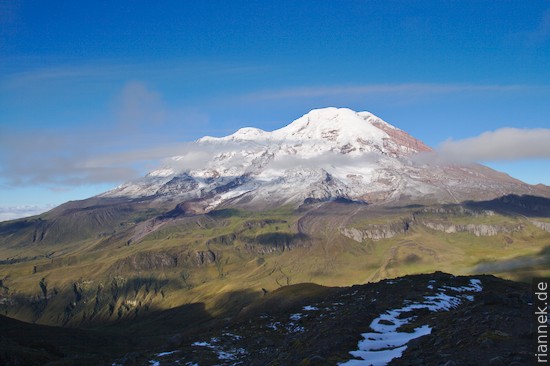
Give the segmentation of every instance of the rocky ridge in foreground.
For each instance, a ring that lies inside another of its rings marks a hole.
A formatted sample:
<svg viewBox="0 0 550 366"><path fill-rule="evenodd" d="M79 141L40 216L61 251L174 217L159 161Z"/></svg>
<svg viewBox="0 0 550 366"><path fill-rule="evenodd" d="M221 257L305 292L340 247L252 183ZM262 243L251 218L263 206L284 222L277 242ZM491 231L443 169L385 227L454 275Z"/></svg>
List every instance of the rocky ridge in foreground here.
<svg viewBox="0 0 550 366"><path fill-rule="evenodd" d="M532 301L528 285L504 280L488 275L460 277L437 272L429 275L415 275L363 285L319 291L308 290L311 295L305 298L295 297L297 292L303 292L308 285L290 286L266 295L263 301L243 310L237 320L199 332L184 334L160 353L145 355L132 354L116 361L117 365L324 365L424 365L499 365L514 366L531 364L534 338L532 319Z"/></svg>

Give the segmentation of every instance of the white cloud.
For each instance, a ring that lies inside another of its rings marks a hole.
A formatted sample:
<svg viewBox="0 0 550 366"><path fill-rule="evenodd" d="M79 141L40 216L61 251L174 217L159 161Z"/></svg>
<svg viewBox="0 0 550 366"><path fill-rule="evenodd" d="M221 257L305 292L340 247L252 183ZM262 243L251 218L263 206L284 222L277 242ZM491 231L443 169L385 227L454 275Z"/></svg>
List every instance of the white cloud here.
<svg viewBox="0 0 550 366"><path fill-rule="evenodd" d="M116 101L118 122L121 128L131 127L136 125L145 124L160 125L167 119L167 107L158 92L150 90L141 82L135 81L126 84Z"/></svg>
<svg viewBox="0 0 550 366"><path fill-rule="evenodd" d="M224 63L205 61L188 62L182 61L160 61L144 63L128 63L114 62L110 60L96 60L92 63L86 64L56 64L54 59L52 66L43 66L48 64L48 60L42 57L38 59L27 59L25 65L28 67L22 70L14 67L17 71L0 75L0 90L4 89L9 92L24 90L28 88L34 89L40 87L51 89L55 89L61 86L72 88L77 84L83 87L97 86L99 84L109 85L113 82L121 83L125 81L134 79L179 80L186 80L199 77L203 78L208 77L216 78L222 75L242 75L265 72L268 66ZM15 65L20 66L21 62L16 59L6 59Z"/></svg>
<svg viewBox="0 0 550 366"><path fill-rule="evenodd" d="M114 159L120 163L131 160L134 154L140 154L144 153L148 156L156 157L160 159L162 167L170 168L176 171L186 171L203 168L217 156L226 153L232 153L231 157L226 157L224 161L227 166L237 166L245 163L245 159L240 153L234 154L234 152L247 151L259 151L267 147L258 142L237 141L237 142L225 141L223 143L217 142L183 143L145 151L138 151L125 153L118 156L110 156L106 159ZM312 169L328 169L332 167L363 167L365 163L369 163L378 160L377 154L366 154L359 156L344 155L336 152L328 151L312 157L305 157L297 155L279 155L277 159L270 162L266 169L284 170L300 167L306 167ZM290 143L290 139L283 142ZM162 157L170 157L165 159Z"/></svg>
<svg viewBox="0 0 550 366"><path fill-rule="evenodd" d="M186 129L193 125L209 123L207 117L198 111L191 109L169 107L163 100L159 93L146 87L142 82L132 82L127 84L115 99L111 113L104 118L112 124L99 123L95 126L83 126L66 127L62 130L48 129L20 132L4 128L0 134L0 182L9 187L28 185L46 184L54 188L104 183L119 183L142 175L145 170L163 158L177 154L182 144L173 143L185 135Z"/></svg>
<svg viewBox="0 0 550 366"><path fill-rule="evenodd" d="M451 160L472 162L477 161L508 161L537 158L550 159L550 129L542 128L529 129L507 128L502 128L494 131L485 132L478 136L457 141L451 140L446 141L439 145L437 152L443 157Z"/></svg>
<svg viewBox="0 0 550 366"><path fill-rule="evenodd" d="M46 205L42 206L34 205L21 205L17 206L0 206L0 222L4 221L13 220L19 218L27 217L37 215L45 212L55 207L55 205Z"/></svg>
<svg viewBox="0 0 550 366"><path fill-rule="evenodd" d="M334 152L328 151L310 158L306 158L296 155L287 155L272 161L268 166L268 168L278 170L293 169L291 168L304 167L310 169L328 169L336 167L342 168L345 167L363 167L367 163L375 162L379 157L375 154L364 154L360 156L352 156Z"/></svg>

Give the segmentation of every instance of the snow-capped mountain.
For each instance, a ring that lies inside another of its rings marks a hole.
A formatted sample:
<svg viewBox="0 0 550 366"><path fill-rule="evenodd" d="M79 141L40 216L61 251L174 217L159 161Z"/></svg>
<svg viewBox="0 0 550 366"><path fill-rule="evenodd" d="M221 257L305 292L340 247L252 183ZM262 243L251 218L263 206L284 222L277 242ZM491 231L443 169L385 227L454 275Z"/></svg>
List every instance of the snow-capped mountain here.
<svg viewBox="0 0 550 366"><path fill-rule="evenodd" d="M206 136L196 141L192 149L181 155L167 159L165 166L149 173L146 177L123 185L102 195L102 197L149 198L189 203L185 209L194 212L205 212L220 206L233 205L262 208L288 204L299 205L305 202L338 198L371 203L422 202L457 202L468 199L491 198L511 193L522 194L537 194L537 188L478 164L464 165L437 162L437 159L419 159L418 156L433 154L431 148L408 134L368 112L358 112L343 108L325 108L312 111L282 128L271 132L249 127L240 129L232 135L219 138Z"/></svg>

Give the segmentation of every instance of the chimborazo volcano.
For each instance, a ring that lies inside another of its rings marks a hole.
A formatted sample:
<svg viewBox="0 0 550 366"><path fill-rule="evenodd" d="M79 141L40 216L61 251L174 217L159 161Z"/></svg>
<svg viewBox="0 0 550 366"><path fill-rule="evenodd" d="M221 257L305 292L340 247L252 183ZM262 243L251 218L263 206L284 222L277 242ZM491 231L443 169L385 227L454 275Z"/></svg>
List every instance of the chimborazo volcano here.
<svg viewBox="0 0 550 366"><path fill-rule="evenodd" d="M311 111L283 128L270 132L248 127L222 138L204 137L196 141L196 149L203 154L199 168L193 154L172 157L166 167L150 172L145 178L125 184L99 197L149 198L187 202L184 209L190 213L204 213L216 208L233 206L261 209L289 204L298 206L307 200L325 201L338 198L368 203L393 204L400 202L460 202L465 200L494 198L508 194L541 194L537 188L478 164L462 165L450 163L436 163L437 159L430 159L432 149L408 134L368 112L357 112L343 108L325 108ZM427 159L419 159L419 154Z"/></svg>

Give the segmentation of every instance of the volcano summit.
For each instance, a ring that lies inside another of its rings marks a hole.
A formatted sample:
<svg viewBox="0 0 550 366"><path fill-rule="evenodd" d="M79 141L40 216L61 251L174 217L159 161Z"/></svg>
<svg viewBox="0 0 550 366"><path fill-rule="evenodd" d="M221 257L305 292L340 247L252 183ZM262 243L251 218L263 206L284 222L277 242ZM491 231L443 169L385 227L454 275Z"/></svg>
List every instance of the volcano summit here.
<svg viewBox="0 0 550 366"><path fill-rule="evenodd" d="M99 197L138 198L150 198L163 201L193 201L187 207L190 213L204 213L216 208L234 206L252 209L271 208L287 204L298 206L304 202L325 201L338 198L354 201L383 204L460 202L466 200L497 197L507 194L538 194L538 188L530 186L508 176L478 164L457 164L436 158L431 148L408 134L368 112L357 112L343 108L325 108L311 111L283 128L270 132L248 127L222 138L206 137L199 139L188 153L168 159L165 167L151 172L144 178L123 185Z"/></svg>

